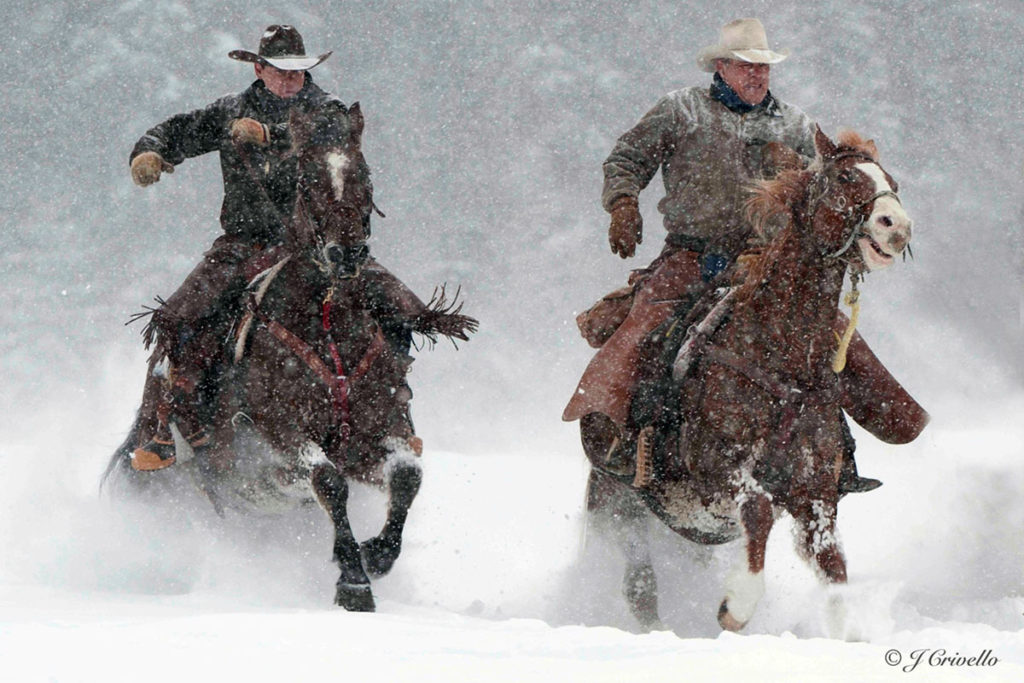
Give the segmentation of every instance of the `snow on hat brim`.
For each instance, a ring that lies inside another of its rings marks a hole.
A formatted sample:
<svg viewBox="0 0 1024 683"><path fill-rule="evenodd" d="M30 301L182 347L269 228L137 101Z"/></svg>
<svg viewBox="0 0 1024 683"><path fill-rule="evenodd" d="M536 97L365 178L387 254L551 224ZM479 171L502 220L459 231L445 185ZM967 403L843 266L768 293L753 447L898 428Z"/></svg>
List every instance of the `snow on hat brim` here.
<svg viewBox="0 0 1024 683"><path fill-rule="evenodd" d="M701 52L698 57L698 65L706 72L716 72L715 59L732 59L752 63L775 64L784 60L790 56L790 50L784 48L778 52L770 50L755 49L743 50L722 50L716 45Z"/></svg>
<svg viewBox="0 0 1024 683"><path fill-rule="evenodd" d="M303 55L293 56L263 57L246 50L234 50L229 53L228 57L241 61L270 65L281 70L292 71L308 70L320 64L333 54L333 50L316 57L310 57Z"/></svg>
<svg viewBox="0 0 1024 683"><path fill-rule="evenodd" d="M697 61L700 68L707 72L715 72L715 59L733 59L750 63L775 64L784 60L791 54L787 48L777 51L769 49L764 28L757 18L745 18L731 22L722 27L718 44L706 47L698 54Z"/></svg>
<svg viewBox="0 0 1024 683"><path fill-rule="evenodd" d="M229 52L229 57L237 60L262 64L268 64L279 69L289 71L303 71L313 68L329 57L333 52L328 52L317 57L308 57L305 52L304 42L299 31L292 26L275 24L267 27L262 36L257 54L246 50L236 50Z"/></svg>

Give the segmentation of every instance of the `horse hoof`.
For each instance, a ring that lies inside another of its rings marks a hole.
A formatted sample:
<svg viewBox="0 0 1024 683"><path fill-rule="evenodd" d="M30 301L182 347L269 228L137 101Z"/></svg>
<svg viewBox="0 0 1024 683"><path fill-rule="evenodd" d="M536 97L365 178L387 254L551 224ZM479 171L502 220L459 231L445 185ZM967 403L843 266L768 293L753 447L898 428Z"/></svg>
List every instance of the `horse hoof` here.
<svg viewBox="0 0 1024 683"><path fill-rule="evenodd" d="M336 588L335 604L342 607L347 611L360 612L375 612L375 603L370 586L367 584L354 584L344 583L339 581Z"/></svg>
<svg viewBox="0 0 1024 683"><path fill-rule="evenodd" d="M378 537L367 540L360 545L360 554L365 571L373 578L379 578L390 572L401 551L401 542L391 542Z"/></svg>
<svg viewBox="0 0 1024 683"><path fill-rule="evenodd" d="M733 632L737 632L744 628L747 622L741 622L735 619L729 611L726 600L723 600L718 611L718 621L722 629Z"/></svg>
<svg viewBox="0 0 1024 683"><path fill-rule="evenodd" d="M658 618L656 618L651 621L645 622L640 622L640 633L648 633L671 630Z"/></svg>
<svg viewBox="0 0 1024 683"><path fill-rule="evenodd" d="M630 610L644 632L648 632L652 630L663 630L658 613L657 580L653 568L647 564L628 568L623 582L623 592Z"/></svg>

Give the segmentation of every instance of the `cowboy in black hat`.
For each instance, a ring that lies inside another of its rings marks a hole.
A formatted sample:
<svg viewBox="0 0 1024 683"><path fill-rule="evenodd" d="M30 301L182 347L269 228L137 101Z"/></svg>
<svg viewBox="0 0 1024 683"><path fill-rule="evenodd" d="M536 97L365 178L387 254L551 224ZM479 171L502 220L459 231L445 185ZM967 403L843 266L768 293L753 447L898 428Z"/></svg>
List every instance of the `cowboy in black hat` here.
<svg viewBox="0 0 1024 683"><path fill-rule="evenodd" d="M137 142L130 156L131 179L143 188L159 181L162 172L170 173L182 160L211 152L219 152L225 192L220 217L223 233L176 292L154 312L151 330L156 331L156 356L167 358L167 365L157 365L163 387L157 405L143 406L143 410L155 411L160 425L154 437L135 451L132 465L139 470L157 470L174 463L174 430L194 448L204 446L210 439L200 411L199 388L208 383L220 360L222 341L230 323L225 313L242 292L246 262L263 249L284 242L286 222L293 212L297 167L290 153L289 115L292 110L313 111L334 98L314 83L310 70L328 58L332 52L307 57L301 34L291 25L270 25L262 35L257 53L239 49L229 53L230 58L254 64L256 81L240 94L226 96L201 109L175 115L149 130ZM402 330L402 320L416 316L423 305L399 280L370 258L366 277L371 297L381 302L382 327ZM403 353L407 351L407 334L396 333L391 338ZM372 203L364 208L364 224L368 226Z"/></svg>

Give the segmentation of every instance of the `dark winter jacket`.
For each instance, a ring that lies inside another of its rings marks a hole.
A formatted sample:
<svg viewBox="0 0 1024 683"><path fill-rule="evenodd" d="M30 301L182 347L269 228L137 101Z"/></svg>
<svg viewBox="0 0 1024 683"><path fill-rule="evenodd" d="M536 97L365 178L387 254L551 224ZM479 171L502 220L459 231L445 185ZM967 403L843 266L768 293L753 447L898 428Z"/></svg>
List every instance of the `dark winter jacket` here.
<svg viewBox="0 0 1024 683"><path fill-rule="evenodd" d="M285 233L283 222L290 218L295 200L296 162L287 152L291 144L287 124L290 110L311 111L333 97L314 84L308 73L303 89L292 98L284 100L271 93L259 79L241 93L223 97L201 109L173 116L151 129L136 143L129 160L146 151L158 152L169 164L178 165L185 159L215 151L219 152L224 186L224 196L220 220L225 233L256 243L273 244L282 241ZM231 121L242 117L249 117L267 125L270 130L270 144L265 147L246 145L247 165L229 135ZM262 190L256 180L264 184Z"/></svg>

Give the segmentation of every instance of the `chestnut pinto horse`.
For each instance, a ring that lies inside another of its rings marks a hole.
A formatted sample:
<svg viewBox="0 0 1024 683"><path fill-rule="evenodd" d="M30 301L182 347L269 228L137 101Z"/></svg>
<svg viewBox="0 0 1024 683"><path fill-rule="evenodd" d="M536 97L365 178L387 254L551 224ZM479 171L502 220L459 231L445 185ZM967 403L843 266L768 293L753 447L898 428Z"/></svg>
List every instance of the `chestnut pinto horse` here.
<svg viewBox="0 0 1024 683"><path fill-rule="evenodd" d="M170 491L194 484L205 493L220 514L227 507L245 511L277 511L316 499L332 519L335 533L333 556L340 569L334 602L351 611L375 610L369 576L387 574L400 553L405 520L421 482L420 445L408 413L409 391L404 379L411 358L396 349L370 313L366 280L373 261L366 262L364 220L372 204L369 174L360 149L363 121L358 102L348 109L333 101L309 116L293 113L289 125L299 168L296 205L285 244L250 285L248 311L239 323L232 347L233 362L224 379L214 413L211 445L182 457L166 471L138 473L130 467L131 452L147 426L142 410L124 444L115 452L104 479L113 476L120 490L132 493ZM347 513L348 477L388 489L387 521L378 535L360 544L354 538ZM464 340L477 328L476 320L460 314L461 305L446 302L442 291L427 305L416 299L422 312L406 332L420 332L432 343L439 334ZM159 360L153 357L150 374ZM157 390L151 381L146 391Z"/></svg>
<svg viewBox="0 0 1024 683"><path fill-rule="evenodd" d="M758 185L747 207L752 226L762 233L769 219L781 215L788 220L739 284L728 291L728 314L689 327L697 354L684 345L674 364L671 399L678 402L674 428L654 443L657 474L648 486L638 488L608 473L593 468L588 485L588 511L609 527L628 560L623 590L633 614L645 628L660 628L655 577L646 537L645 510L649 509L675 532L698 544L718 544L742 538L743 558L728 575L717 618L722 628L737 631L749 621L764 590L763 574L766 544L776 513L787 512L796 520L798 549L827 583L844 583L847 578L845 560L835 534L838 494L837 485L843 449L838 377L831 364L838 345L834 329L841 290L848 269L855 283L865 272L886 267L909 245L911 226L896 194L896 184L878 163L875 145L850 132L841 135L837 146L818 130L815 140L819 158L808 170L792 169ZM593 412L580 421L584 447L593 463L609 450L612 435Z"/></svg>

